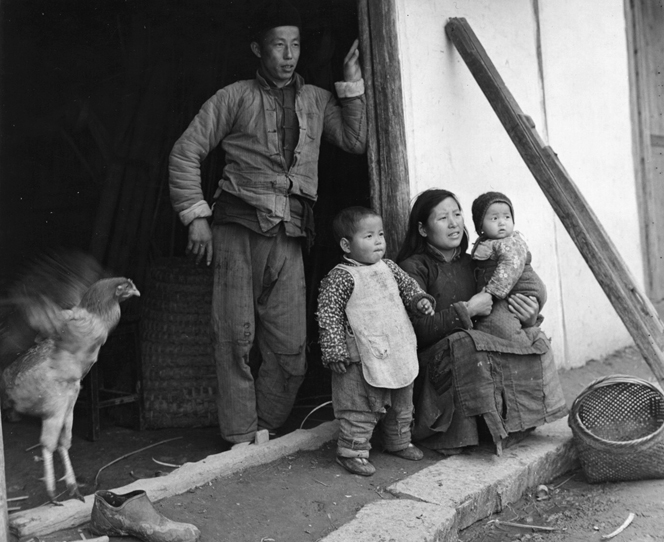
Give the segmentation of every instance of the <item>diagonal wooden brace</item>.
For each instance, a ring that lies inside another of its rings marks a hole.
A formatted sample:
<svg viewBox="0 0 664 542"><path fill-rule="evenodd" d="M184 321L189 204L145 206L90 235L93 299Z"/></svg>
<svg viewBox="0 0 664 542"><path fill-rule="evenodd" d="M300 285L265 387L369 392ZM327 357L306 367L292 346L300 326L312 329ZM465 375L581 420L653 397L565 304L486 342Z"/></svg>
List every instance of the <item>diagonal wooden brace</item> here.
<svg viewBox="0 0 664 542"><path fill-rule="evenodd" d="M649 299L640 291L623 260L592 210L550 146L545 145L539 135L531 118L524 114L508 89L465 18L450 18L446 26L446 32L470 70L529 169L592 271L660 384L664 387L664 325Z"/></svg>

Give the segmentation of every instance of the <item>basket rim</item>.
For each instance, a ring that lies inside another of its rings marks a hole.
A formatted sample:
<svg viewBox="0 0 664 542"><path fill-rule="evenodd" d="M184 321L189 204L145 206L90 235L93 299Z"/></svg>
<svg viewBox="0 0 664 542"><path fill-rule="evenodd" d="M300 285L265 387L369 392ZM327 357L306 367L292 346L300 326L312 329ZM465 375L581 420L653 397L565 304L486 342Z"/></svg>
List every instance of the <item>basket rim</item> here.
<svg viewBox="0 0 664 542"><path fill-rule="evenodd" d="M619 374L615 374L598 378L591 382L577 397L574 401L570 409L569 421L572 429L583 429L583 433L577 436L584 439L616 448L628 447L644 443L654 439L664 431L664 422L653 432L641 438L625 441L608 440L597 436L590 431L583 423L579 417L579 412L582 400L590 393L597 389L611 385L622 384L635 384L645 386L658 394L664 402L664 392L656 385L644 379L630 375Z"/></svg>

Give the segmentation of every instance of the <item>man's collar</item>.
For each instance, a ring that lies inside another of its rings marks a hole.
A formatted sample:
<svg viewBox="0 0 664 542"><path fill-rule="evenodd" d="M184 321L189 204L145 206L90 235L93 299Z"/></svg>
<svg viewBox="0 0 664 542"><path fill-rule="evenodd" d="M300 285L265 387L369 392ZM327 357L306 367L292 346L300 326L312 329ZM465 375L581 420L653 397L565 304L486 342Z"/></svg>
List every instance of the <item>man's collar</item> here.
<svg viewBox="0 0 664 542"><path fill-rule="evenodd" d="M256 73L256 78L260 85L265 89L278 88L271 79L264 75L261 69L259 68ZM297 93L304 84L304 81L302 77L295 72L293 76L284 86L294 85Z"/></svg>

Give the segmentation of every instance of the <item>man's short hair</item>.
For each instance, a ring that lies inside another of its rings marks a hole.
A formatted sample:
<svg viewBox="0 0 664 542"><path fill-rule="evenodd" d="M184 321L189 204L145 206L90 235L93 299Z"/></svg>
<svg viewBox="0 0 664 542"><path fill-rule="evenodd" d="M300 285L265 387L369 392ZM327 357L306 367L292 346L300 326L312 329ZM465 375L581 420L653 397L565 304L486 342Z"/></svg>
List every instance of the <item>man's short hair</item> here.
<svg viewBox="0 0 664 542"><path fill-rule="evenodd" d="M361 206L352 206L342 210L334 217L332 225L334 236L337 243L343 238L350 239L356 233L359 224L362 219L374 216L380 218L382 217L372 209Z"/></svg>

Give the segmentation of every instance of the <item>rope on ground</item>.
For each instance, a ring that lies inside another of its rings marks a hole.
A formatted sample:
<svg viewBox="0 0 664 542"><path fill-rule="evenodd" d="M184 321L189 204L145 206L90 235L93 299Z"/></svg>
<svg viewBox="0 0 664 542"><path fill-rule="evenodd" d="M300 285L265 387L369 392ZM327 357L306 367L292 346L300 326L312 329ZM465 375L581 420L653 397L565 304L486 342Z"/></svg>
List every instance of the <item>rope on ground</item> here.
<svg viewBox="0 0 664 542"><path fill-rule="evenodd" d="M497 526L502 525L514 527L525 528L529 528L533 530L548 531L555 531L557 528L536 525L519 523L499 520L495 520L490 520L487 524L493 523Z"/></svg>
<svg viewBox="0 0 664 542"><path fill-rule="evenodd" d="M624 530L631 524L635 517L635 514L632 512L630 512L627 518L621 526L611 533L602 536L601 539L603 540L607 540L616 536Z"/></svg>
<svg viewBox="0 0 664 542"><path fill-rule="evenodd" d="M309 412L305 417L302 422L300 426L300 430L301 429L303 428L306 421L314 412L328 405L332 404L332 401L328 401L319 405Z"/></svg>
<svg viewBox="0 0 664 542"><path fill-rule="evenodd" d="M160 441L126 454L108 463L100 468L97 473L94 480L94 488L96 489L98 485L98 479L102 471L108 467L130 456L145 450L165 443L183 438L184 437L180 436Z"/></svg>

